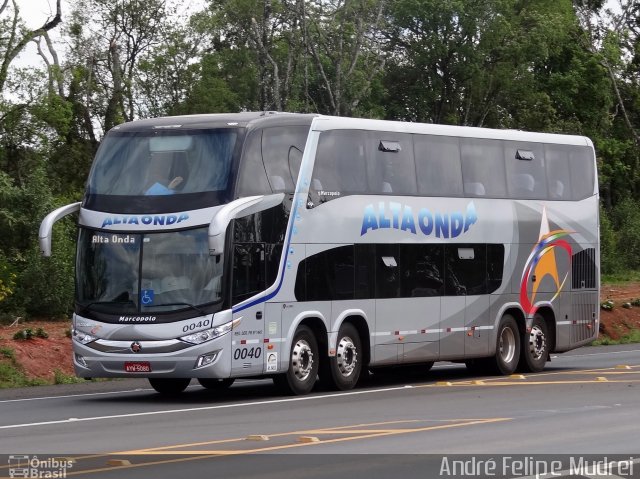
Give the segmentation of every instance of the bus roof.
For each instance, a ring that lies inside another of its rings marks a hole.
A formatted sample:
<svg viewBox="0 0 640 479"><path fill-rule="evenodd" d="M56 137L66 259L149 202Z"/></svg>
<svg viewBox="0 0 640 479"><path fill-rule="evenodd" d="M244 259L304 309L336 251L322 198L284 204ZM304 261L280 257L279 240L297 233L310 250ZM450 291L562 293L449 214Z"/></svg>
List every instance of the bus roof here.
<svg viewBox="0 0 640 479"><path fill-rule="evenodd" d="M340 129L384 131L421 134L504 140L510 140L539 143L547 143L589 146L593 147L591 140L583 136L528 132L519 130L495 129L461 126L379 120L326 116L321 115L315 118L311 128L316 131L322 131Z"/></svg>
<svg viewBox="0 0 640 479"><path fill-rule="evenodd" d="M319 115L265 111L263 112L221 113L161 117L132 121L115 126L112 130L119 131L143 131L151 129L172 129L185 128L196 129L215 128L231 126L249 127L266 126L277 126L291 124L310 124L313 118Z"/></svg>
<svg viewBox="0 0 640 479"><path fill-rule="evenodd" d="M153 129L189 128L194 129L217 128L231 126L239 126L251 129L256 127L312 124L312 128L317 131L340 129L352 129L397 132L436 135L521 141L530 142L593 146L591 140L584 136L529 132L518 130L498 129L380 120L307 114L266 111L254 112L204 114L162 117L133 121L116 126L111 130L120 131L142 131Z"/></svg>

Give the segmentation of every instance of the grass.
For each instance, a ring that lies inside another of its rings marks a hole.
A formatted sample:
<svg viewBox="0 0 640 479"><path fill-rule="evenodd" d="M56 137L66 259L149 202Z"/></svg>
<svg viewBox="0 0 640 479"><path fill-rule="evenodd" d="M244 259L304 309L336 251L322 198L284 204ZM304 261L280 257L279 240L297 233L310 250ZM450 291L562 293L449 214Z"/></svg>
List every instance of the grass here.
<svg viewBox="0 0 640 479"><path fill-rule="evenodd" d="M77 376L68 375L58 369L54 369L54 384L58 385L59 384L74 384L83 383L87 381L85 379L76 377Z"/></svg>
<svg viewBox="0 0 640 479"><path fill-rule="evenodd" d="M32 379L27 377L16 362L15 353L11 348L3 347L0 350L0 388L11 388L42 385L46 384L46 381L39 379Z"/></svg>
<svg viewBox="0 0 640 479"><path fill-rule="evenodd" d="M592 343L593 346L614 345L623 344L640 343L640 330L633 330L628 334L623 336L619 339L615 340L605 336L597 340Z"/></svg>
<svg viewBox="0 0 640 479"><path fill-rule="evenodd" d="M632 282L640 282L640 271L636 271L630 270L616 273L608 274L601 274L601 285L617 285L626 284Z"/></svg>
<svg viewBox="0 0 640 479"><path fill-rule="evenodd" d="M12 348L4 347L0 347L0 355L4 358L9 359L13 361L15 361L15 353Z"/></svg>

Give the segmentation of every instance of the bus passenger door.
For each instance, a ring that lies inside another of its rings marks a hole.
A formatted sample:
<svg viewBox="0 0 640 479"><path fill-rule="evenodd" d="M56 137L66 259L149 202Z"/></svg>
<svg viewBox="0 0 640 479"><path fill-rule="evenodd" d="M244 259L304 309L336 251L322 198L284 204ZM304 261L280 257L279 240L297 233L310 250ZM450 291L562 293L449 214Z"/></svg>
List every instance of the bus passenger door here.
<svg viewBox="0 0 640 479"><path fill-rule="evenodd" d="M261 374L263 369L263 339L265 335L264 303L259 303L234 314L234 319L242 318L240 322L232 332L232 374L237 376ZM233 250L232 303L237 305L265 290L265 245L261 243L247 243L235 243Z"/></svg>

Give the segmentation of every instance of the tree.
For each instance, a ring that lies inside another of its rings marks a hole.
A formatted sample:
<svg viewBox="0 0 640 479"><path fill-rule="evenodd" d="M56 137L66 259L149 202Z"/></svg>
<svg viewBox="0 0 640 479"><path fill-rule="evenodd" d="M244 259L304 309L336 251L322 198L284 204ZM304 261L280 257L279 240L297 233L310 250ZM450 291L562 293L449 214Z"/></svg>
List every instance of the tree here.
<svg viewBox="0 0 640 479"><path fill-rule="evenodd" d="M14 59L22 52L29 42L43 36L58 26L62 20L61 0L57 0L56 5L56 12L53 18L48 19L40 28L32 30L26 29L23 25L20 16L20 12L15 0L11 0L11 6L9 6L9 0L4 0L0 6L0 53L1 57L0 66L0 93L4 92L4 88L9 74L9 68Z"/></svg>

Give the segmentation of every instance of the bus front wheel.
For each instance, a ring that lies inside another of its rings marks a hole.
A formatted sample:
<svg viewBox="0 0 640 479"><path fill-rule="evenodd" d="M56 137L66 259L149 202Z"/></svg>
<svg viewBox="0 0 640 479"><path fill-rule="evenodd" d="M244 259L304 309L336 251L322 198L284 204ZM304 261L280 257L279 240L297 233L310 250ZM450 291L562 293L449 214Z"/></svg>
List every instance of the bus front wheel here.
<svg viewBox="0 0 640 479"><path fill-rule="evenodd" d="M182 392L186 389L190 382L190 378L149 378L149 382L153 389L162 394L169 395L174 395L178 394Z"/></svg>
<svg viewBox="0 0 640 479"><path fill-rule="evenodd" d="M355 387L359 379L362 369L363 355L360 338L358 332L354 326L350 323L346 323L341 326L339 330L335 356L329 358L329 366L331 378L331 384L335 389L342 390L349 390Z"/></svg>
<svg viewBox="0 0 640 479"><path fill-rule="evenodd" d="M539 372L543 370L549 355L549 350L548 331L546 323L542 315L536 314L533 320L530 332L523 335L522 342L522 352L520 360L519 369L525 372Z"/></svg>
<svg viewBox="0 0 640 479"><path fill-rule="evenodd" d="M496 341L496 351L491 363L492 368L497 374L508 375L513 373L518 365L520 354L520 335L517 324L513 316L509 314L505 314L500 321Z"/></svg>
<svg viewBox="0 0 640 479"><path fill-rule="evenodd" d="M275 384L287 393L295 395L301 395L309 393L312 389L316 381L318 373L320 357L316 339L311 329L303 325L299 327L294 336L289 357L289 366L286 373L277 375L273 379Z"/></svg>

